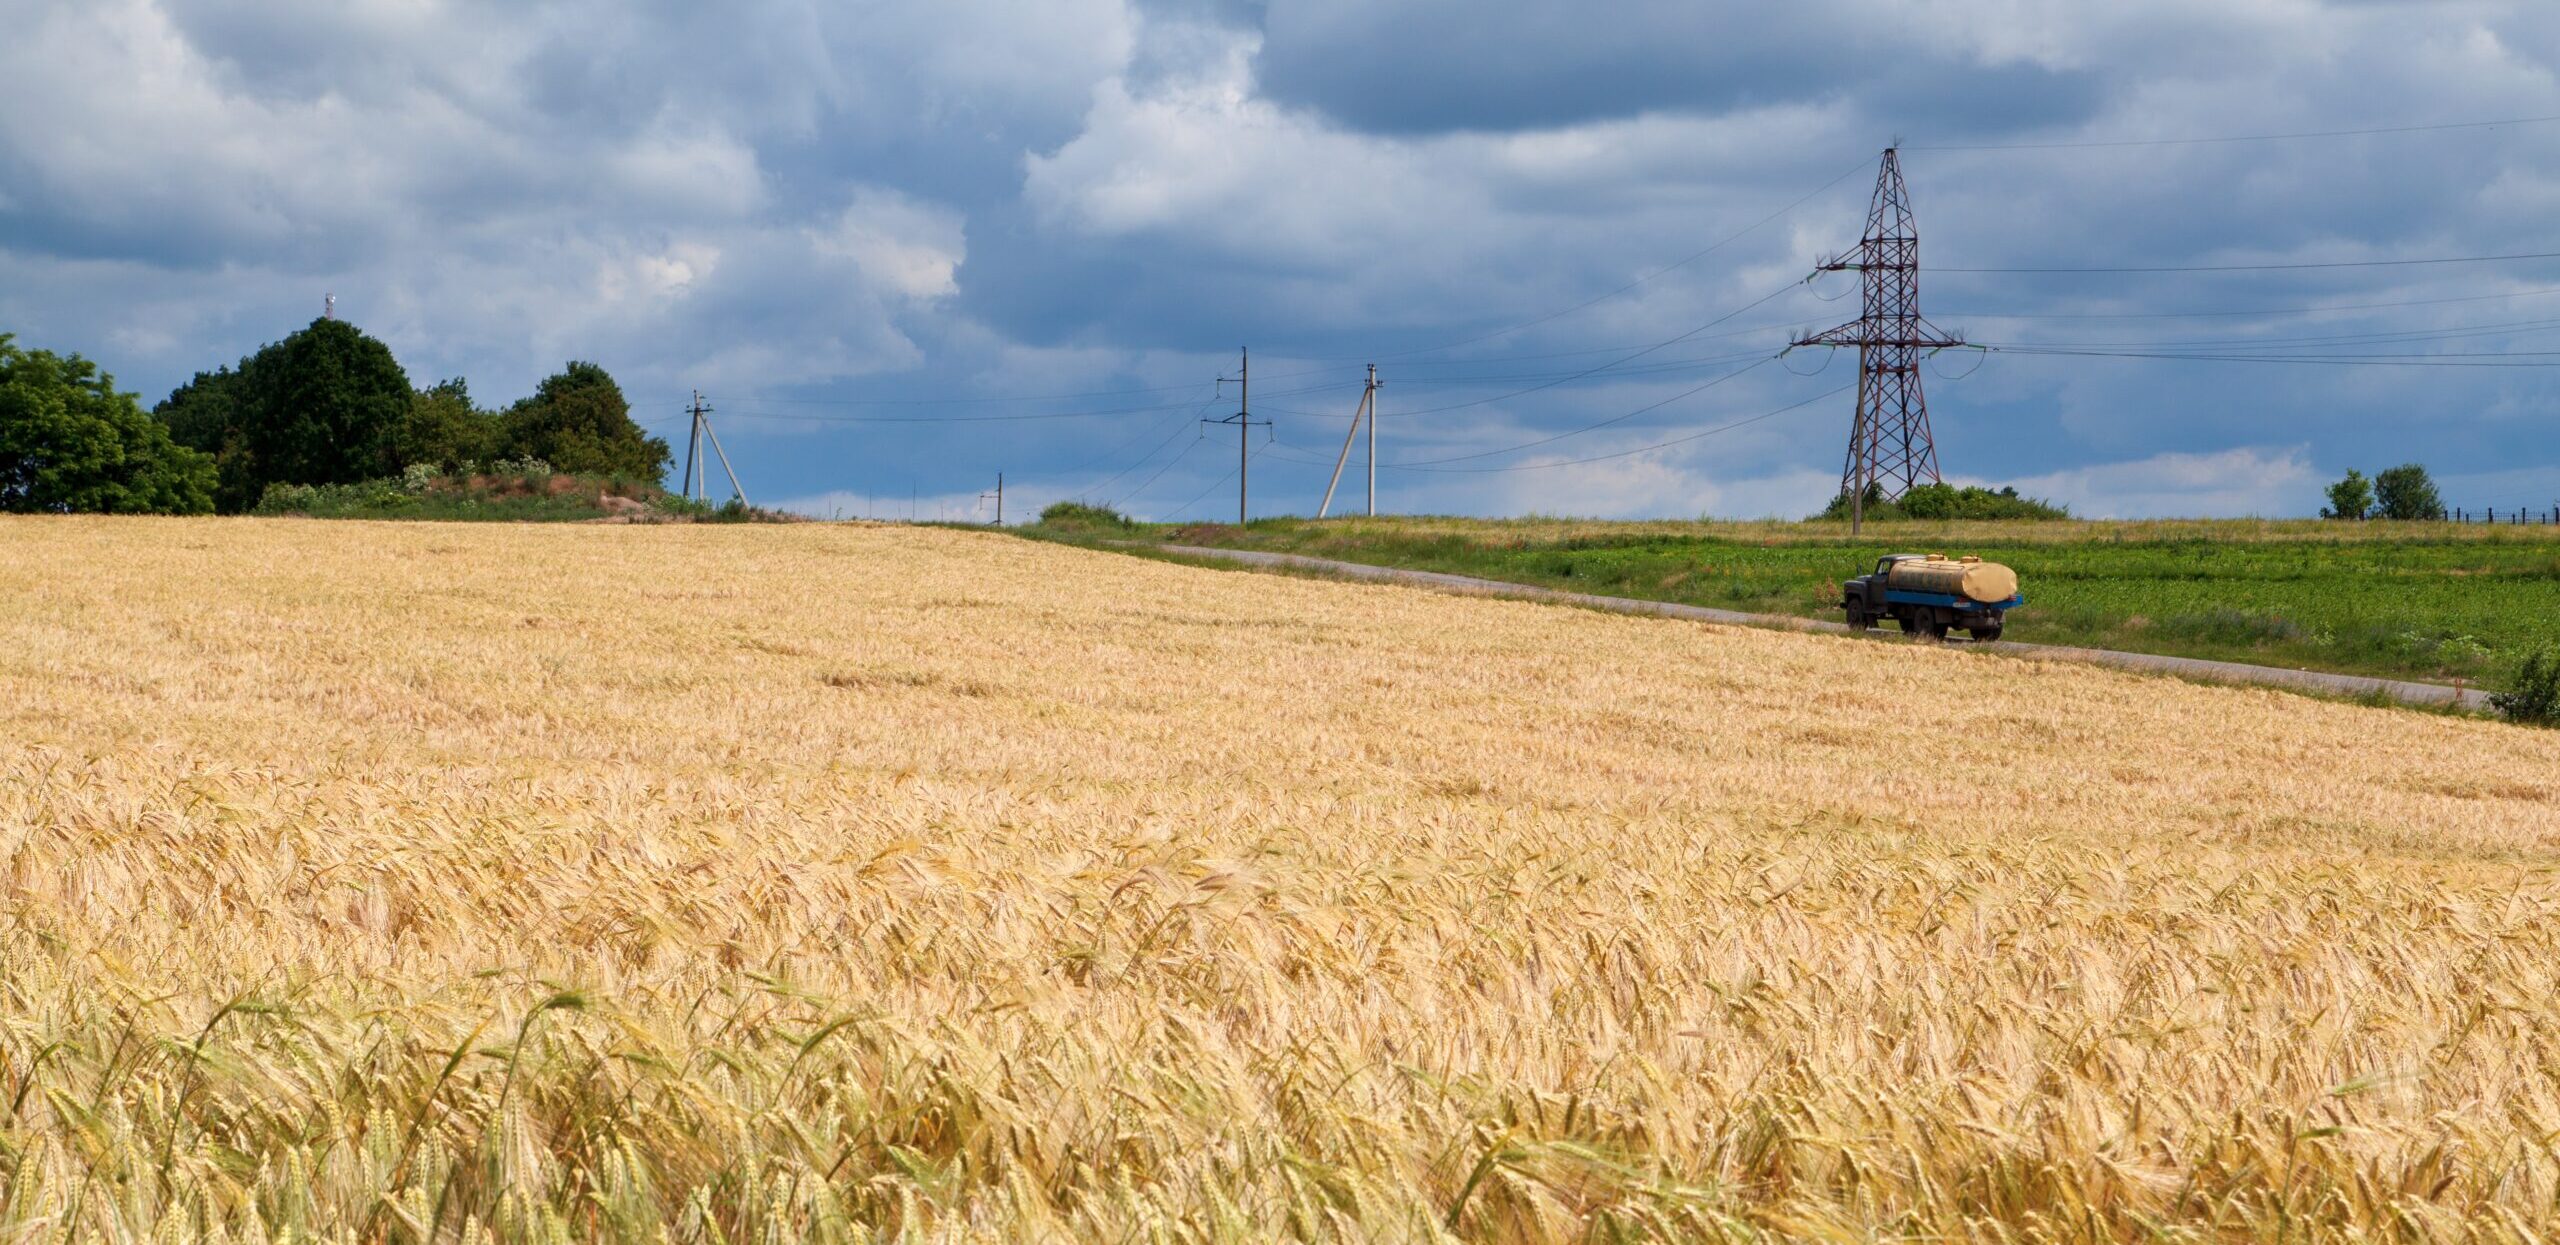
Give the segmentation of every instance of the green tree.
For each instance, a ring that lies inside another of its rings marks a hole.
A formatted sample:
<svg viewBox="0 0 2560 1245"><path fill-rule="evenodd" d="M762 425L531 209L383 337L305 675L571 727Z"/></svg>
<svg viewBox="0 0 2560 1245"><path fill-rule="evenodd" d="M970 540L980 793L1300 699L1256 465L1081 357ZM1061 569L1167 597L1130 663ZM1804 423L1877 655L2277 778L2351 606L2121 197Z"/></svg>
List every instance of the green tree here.
<svg viewBox="0 0 2560 1245"><path fill-rule="evenodd" d="M152 409L176 443L208 455L216 470L215 498L217 507L230 512L241 508L230 500L244 494L253 500L263 487L251 478L250 460L241 434L241 410L246 386L242 374L226 366L211 372L200 372Z"/></svg>
<svg viewBox="0 0 2560 1245"><path fill-rule="evenodd" d="M505 416L505 443L509 455L542 459L560 472L611 475L655 480L663 475L672 455L665 440L648 435L630 419L627 400L609 374L593 363L571 362L564 370L542 381L534 395L516 403Z"/></svg>
<svg viewBox="0 0 2560 1245"><path fill-rule="evenodd" d="M0 334L0 512L204 513L211 510L215 475L211 459L174 442L165 427L142 410L135 395L116 392L111 377L77 354L67 357L15 347L13 335Z"/></svg>
<svg viewBox="0 0 2560 1245"><path fill-rule="evenodd" d="M406 376L387 346L342 320L322 319L243 360L237 370L200 373L155 409L176 439L216 458L220 477L215 502L226 513L250 509L271 483L335 484L393 475L401 470L400 445L414 398Z"/></svg>
<svg viewBox="0 0 2560 1245"><path fill-rule="evenodd" d="M2418 463L2409 463L2377 473L2374 479L2376 512L2380 517L2397 520L2441 520L2446 512L2435 486L2425 468Z"/></svg>
<svg viewBox="0 0 2560 1245"><path fill-rule="evenodd" d="M443 471L465 463L485 463L504 454L504 428L497 414L474 407L465 380L456 377L414 393L396 442L394 456L401 470L420 463Z"/></svg>
<svg viewBox="0 0 2560 1245"><path fill-rule="evenodd" d="M2350 469L2343 478L2326 490L2330 505L2323 510L2321 517L2328 519L2361 520L2370 516L2374 503L2372 485L2359 470Z"/></svg>

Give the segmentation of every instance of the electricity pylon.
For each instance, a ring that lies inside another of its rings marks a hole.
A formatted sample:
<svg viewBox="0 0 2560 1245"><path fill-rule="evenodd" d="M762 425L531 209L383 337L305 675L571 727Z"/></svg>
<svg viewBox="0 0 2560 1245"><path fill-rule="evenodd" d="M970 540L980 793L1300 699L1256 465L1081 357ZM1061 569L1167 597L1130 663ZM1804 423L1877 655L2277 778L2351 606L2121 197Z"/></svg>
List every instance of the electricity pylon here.
<svg viewBox="0 0 2560 1245"><path fill-rule="evenodd" d="M1862 313L1857 320L1796 340L1792 346L1857 346L1859 358L1857 407L1840 487L1852 500L1853 513L1861 514L1868 489L1881 486L1883 500L1895 500L1917 485L1942 483L1919 373L1920 360L1934 351L1967 345L1961 338L1938 329L1920 314L1918 298L1918 243L1914 218L1894 147L1885 149L1864 235L1856 249L1820 266L1817 271L1855 271L1862 274Z"/></svg>

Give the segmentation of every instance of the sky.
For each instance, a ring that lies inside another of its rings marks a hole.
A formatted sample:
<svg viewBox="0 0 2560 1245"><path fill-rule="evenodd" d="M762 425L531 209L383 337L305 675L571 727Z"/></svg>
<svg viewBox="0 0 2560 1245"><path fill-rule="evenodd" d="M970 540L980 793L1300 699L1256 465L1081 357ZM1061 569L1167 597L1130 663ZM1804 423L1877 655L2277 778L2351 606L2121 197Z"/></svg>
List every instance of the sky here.
<svg viewBox="0 0 2560 1245"><path fill-rule="evenodd" d="M2311 515L2336 475L2420 460L2464 508L2560 505L2560 259L2405 262L2560 251L2560 5L2259 0L1803 0L1785 5L1628 0L1597 6L1503 0L935 0L931 3L625 0L0 0L0 333L96 359L147 402L336 308L390 345L417 385L463 376L482 405L504 405L573 358L602 364L679 456L697 389L751 500L826 515L984 520L1001 471L1009 521L1072 497L1163 520L1234 516L1238 452L1236 371L1250 346L1252 513L1314 513L1373 362L1379 368L1378 505L1383 512L1748 517L1809 514L1839 487L1855 359L1786 342L1857 316L1854 276L1807 277L1858 241L1882 148L1898 143L1920 232L1922 310L1968 342L2102 352L1946 351L1922 377L1947 478L2017 488L2092 516ZM1355 447L1335 509L1366 506L1363 449Z"/></svg>

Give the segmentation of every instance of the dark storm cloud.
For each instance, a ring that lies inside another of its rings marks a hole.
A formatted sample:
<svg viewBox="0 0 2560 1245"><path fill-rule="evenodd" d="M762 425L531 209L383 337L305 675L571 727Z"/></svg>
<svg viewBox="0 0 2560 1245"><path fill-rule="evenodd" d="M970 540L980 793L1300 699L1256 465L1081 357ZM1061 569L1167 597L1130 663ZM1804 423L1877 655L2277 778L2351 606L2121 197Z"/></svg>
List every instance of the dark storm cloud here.
<svg viewBox="0 0 2560 1245"><path fill-rule="evenodd" d="M1388 6L1337 0L1280 0L1269 8L1260 61L1262 83L1275 100L1314 108L1348 126L1383 133L1507 130L1574 124L1656 111L1705 112L1847 100L1881 125L1940 135L1972 136L2079 123L2093 114L2103 89L2095 73L1941 53L1905 40L1902 20L1879 22L1853 4L1823 3L1782 6L1701 5L1687 0L1649 0L1594 9L1557 5L1490 6L1465 0L1433 0Z"/></svg>
<svg viewBox="0 0 2560 1245"><path fill-rule="evenodd" d="M1388 460L1461 455L1569 432L1671 397L1665 407L1490 464L1600 458L1798 402L1849 376L1845 360L1802 378L1769 364L1687 399L1678 394L1736 364L1678 362L1759 351L1855 314L1841 281L1791 288L1817 260L1854 243L1878 146L1902 137L1928 263L1940 266L2138 265L2540 251L2560 197L2560 126L2235 145L1962 152L1932 146L2283 132L2560 112L2560 10L2517 3L2319 6L2265 2L1708 5L1642 0L1602 7L1444 0L950 0L946 4L400 0L38 0L0 42L0 331L97 355L148 396L306 322L327 290L423 378L461 374L500 401L572 356L605 362L657 420L698 385L723 406L724 439L760 496L964 508L1000 468L1024 504L1095 488L1151 514L1216 494L1229 459L1186 426L1247 341L1277 438L1254 478L1273 506L1312 505L1368 360L1385 367ZM2088 509L2308 510L2324 473L2424 456L2463 487L2560 490L2544 432L2558 405L2541 373L1994 357L1941 359L1926 380L1950 471L2061 490ZM2558 297L2254 319L2009 319L2410 300L2560 285L2560 265L2239 274L1926 274L1923 303L1982 341L2140 344L2343 335L2529 321ZM1382 472L1398 509L1760 513L1812 510L1837 471L1845 398L1650 454L1508 474ZM1672 370L1545 381L1701 326L1772 292L1776 299L1644 360ZM1081 418L940 424L853 422L895 412L1076 414ZM1833 189L1688 264L1662 269L1836 178ZM2420 349L2536 349L2531 328ZM947 405L947 400L1134 390L1151 396Z"/></svg>

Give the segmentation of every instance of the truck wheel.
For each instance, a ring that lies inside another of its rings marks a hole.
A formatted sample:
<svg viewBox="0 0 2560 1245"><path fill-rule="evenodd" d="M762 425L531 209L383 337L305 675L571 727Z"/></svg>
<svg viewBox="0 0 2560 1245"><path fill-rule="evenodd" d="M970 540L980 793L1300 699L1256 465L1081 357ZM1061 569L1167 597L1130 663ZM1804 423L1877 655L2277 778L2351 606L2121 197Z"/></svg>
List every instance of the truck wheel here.
<svg viewBox="0 0 2560 1245"><path fill-rule="evenodd" d="M1854 631L1867 631L1873 629L1875 617L1860 610L1852 609L1847 613L1847 626Z"/></svg>
<svg viewBox="0 0 2560 1245"><path fill-rule="evenodd" d="M1999 640L2002 634L2002 627L1998 625L1972 627L1968 630L1973 639L1979 642L1991 642Z"/></svg>

